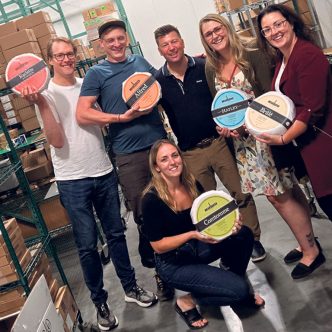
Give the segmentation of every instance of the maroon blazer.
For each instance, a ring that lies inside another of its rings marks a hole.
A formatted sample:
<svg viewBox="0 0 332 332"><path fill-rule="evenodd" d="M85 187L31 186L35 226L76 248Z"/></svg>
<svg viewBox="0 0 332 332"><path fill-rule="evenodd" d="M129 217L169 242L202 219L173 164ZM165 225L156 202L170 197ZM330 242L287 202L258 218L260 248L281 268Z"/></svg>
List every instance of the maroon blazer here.
<svg viewBox="0 0 332 332"><path fill-rule="evenodd" d="M305 123L309 126L307 131L296 139L310 179L317 198L332 194L332 138L316 129L314 129L313 125L328 133L332 137L332 101L331 94L332 82L329 64L321 50L310 42L298 39L294 47L280 81L280 91L294 101L296 109L296 119ZM277 63L274 77L272 83L272 89L275 90L275 81L281 66L281 61Z"/></svg>

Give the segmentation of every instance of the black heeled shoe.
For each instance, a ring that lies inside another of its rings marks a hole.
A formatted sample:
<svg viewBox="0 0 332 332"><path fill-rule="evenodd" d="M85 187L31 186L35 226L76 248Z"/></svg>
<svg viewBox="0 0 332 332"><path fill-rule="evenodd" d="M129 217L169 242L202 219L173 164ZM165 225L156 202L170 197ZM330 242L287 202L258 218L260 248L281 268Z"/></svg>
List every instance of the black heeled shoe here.
<svg viewBox="0 0 332 332"><path fill-rule="evenodd" d="M316 269L326 261L326 259L323 253L321 252L323 251L316 237L315 241L319 250L319 254L318 255L312 263L308 266L302 263L298 263L295 267L291 273L292 278L295 279L300 279L305 277L309 275Z"/></svg>

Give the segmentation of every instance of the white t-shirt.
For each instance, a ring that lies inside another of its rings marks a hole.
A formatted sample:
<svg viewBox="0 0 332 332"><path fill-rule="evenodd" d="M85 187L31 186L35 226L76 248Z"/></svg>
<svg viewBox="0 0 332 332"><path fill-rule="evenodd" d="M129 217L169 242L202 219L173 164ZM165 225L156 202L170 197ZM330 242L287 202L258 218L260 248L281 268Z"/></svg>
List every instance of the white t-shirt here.
<svg viewBox="0 0 332 332"><path fill-rule="evenodd" d="M72 86L61 86L56 84L51 80L47 90L42 93L47 99L56 120L62 124L65 134L65 140L63 148L55 148L51 145L51 154L56 180L74 180L89 177L98 177L111 172L113 168L105 149L100 126L79 126L75 116L77 103L83 79L76 77L76 84Z"/></svg>

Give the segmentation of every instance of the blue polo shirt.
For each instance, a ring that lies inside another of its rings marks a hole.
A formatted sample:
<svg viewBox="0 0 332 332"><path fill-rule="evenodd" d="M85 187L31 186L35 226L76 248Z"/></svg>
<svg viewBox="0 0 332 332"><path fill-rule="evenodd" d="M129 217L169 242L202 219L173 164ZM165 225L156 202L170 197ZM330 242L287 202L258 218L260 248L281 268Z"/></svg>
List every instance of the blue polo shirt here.
<svg viewBox="0 0 332 332"><path fill-rule="evenodd" d="M156 73L156 69L141 56L137 55L129 55L124 62L117 63L113 63L106 60L105 61L90 68L85 76L81 90L80 96L98 96L97 100L103 111L103 112L115 114L123 114L129 109L122 97L122 84L128 77L136 72L150 72L152 75ZM167 137L157 108L155 107L151 113L140 117L126 123L111 123L109 129L110 137L112 144L112 148L115 154L128 154L150 148L153 143L159 139Z"/></svg>
<svg viewBox="0 0 332 332"><path fill-rule="evenodd" d="M178 140L179 147L184 151L194 148L198 142L206 138L213 137L218 137L215 127L216 125L212 118L211 107L213 99L208 86L205 74L205 60L200 58L195 58L188 56L188 67L184 76L183 82L171 74L167 67L167 63L157 71L156 77L162 88L162 96L161 103L169 119L172 129Z"/></svg>

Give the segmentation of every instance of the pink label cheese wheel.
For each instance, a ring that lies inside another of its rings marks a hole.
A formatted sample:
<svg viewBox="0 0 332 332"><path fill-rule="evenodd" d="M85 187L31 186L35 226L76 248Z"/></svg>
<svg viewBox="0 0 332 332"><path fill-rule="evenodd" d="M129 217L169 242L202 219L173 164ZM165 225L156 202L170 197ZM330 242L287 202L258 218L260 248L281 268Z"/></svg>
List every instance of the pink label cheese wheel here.
<svg viewBox="0 0 332 332"><path fill-rule="evenodd" d="M141 111L146 110L151 108L156 105L159 100L161 96L161 89L159 84L151 74L147 72L136 72L123 82L122 91L122 96L127 105L131 107L136 104L139 104Z"/></svg>
<svg viewBox="0 0 332 332"><path fill-rule="evenodd" d="M5 75L7 83L16 94L22 94L22 91L25 87L30 86L34 87L39 93L46 88L48 84L50 77L49 69L44 61L39 57L31 53L25 53L15 57L9 62L7 66Z"/></svg>

